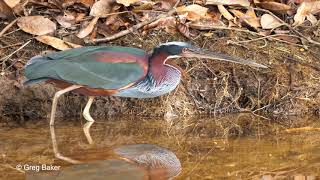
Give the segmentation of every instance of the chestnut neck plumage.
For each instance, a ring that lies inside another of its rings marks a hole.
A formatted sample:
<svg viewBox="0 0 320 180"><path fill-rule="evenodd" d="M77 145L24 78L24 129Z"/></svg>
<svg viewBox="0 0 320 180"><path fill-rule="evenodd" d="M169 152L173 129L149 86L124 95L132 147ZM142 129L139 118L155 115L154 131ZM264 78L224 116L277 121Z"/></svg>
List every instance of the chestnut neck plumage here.
<svg viewBox="0 0 320 180"><path fill-rule="evenodd" d="M166 62L172 56L165 52L161 52L160 50L151 55L149 61L149 67L148 74L152 76L156 82L160 82L164 80L162 79L170 75L170 73L173 73L172 75L175 75L176 73L173 72L178 71L179 71L180 74L180 68L178 68L170 63Z"/></svg>
<svg viewBox="0 0 320 180"><path fill-rule="evenodd" d="M166 62L166 60L171 57L165 52L158 52L155 54L153 53L150 57L148 61L149 65L148 66L148 71L146 76L143 80L138 82L138 83L131 87L123 90L113 95L116 96L128 97L141 98L151 98L163 95L168 93L175 89L180 82L181 74L180 69Z"/></svg>

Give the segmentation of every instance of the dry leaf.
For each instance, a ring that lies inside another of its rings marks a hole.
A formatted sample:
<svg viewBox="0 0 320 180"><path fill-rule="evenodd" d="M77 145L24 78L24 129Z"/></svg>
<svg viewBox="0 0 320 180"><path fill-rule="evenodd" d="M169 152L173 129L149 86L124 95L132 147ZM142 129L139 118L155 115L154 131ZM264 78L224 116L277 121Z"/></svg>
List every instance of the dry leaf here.
<svg viewBox="0 0 320 180"><path fill-rule="evenodd" d="M189 28L187 25L180 23L176 25L176 27L179 32L183 35L188 38L190 37L190 33Z"/></svg>
<svg viewBox="0 0 320 180"><path fill-rule="evenodd" d="M151 3L147 2L149 3L142 4L133 8L132 11L133 12L140 12L144 10L152 10L153 9L153 5L156 3Z"/></svg>
<svg viewBox="0 0 320 180"><path fill-rule="evenodd" d="M77 13L76 18L75 16L75 21L78 22L82 21L84 18L85 16L86 18L86 14L84 13Z"/></svg>
<svg viewBox="0 0 320 180"><path fill-rule="evenodd" d="M14 15L10 7L2 0L0 0L0 20L1 18L5 19L9 18L9 19L14 17Z"/></svg>
<svg viewBox="0 0 320 180"><path fill-rule="evenodd" d="M87 7L91 7L95 1L93 0L63 0L62 7L65 7L63 8L74 5L75 3L79 3L82 4Z"/></svg>
<svg viewBox="0 0 320 180"><path fill-rule="evenodd" d="M158 10L169 10L173 8L177 1L178 0L162 0L158 2L157 2L155 6L156 6L155 9Z"/></svg>
<svg viewBox="0 0 320 180"><path fill-rule="evenodd" d="M256 3L258 6L264 9L266 9L274 12L285 13L288 11L290 11L292 9L289 5L277 2L269 1L265 1L267 2Z"/></svg>
<svg viewBox="0 0 320 180"><path fill-rule="evenodd" d="M17 24L19 27L19 28L28 33L35 35L43 35L54 32L56 29L56 24L47 18L46 18L42 16L27 16L25 17L21 17L18 19Z"/></svg>
<svg viewBox="0 0 320 180"><path fill-rule="evenodd" d="M206 3L206 5L238 5L246 7L250 6L250 2L247 0L207 0Z"/></svg>
<svg viewBox="0 0 320 180"><path fill-rule="evenodd" d="M167 18L162 18L143 27L144 30L148 30L156 28L160 28L169 27L167 26L171 27L175 27L177 25L176 18L174 17L165 17Z"/></svg>
<svg viewBox="0 0 320 180"><path fill-rule="evenodd" d="M91 16L98 17L107 17L107 15L111 12L112 8L113 1L111 0L102 0L95 2L92 7L90 13Z"/></svg>
<svg viewBox="0 0 320 180"><path fill-rule="evenodd" d="M317 23L319 21L317 19L313 14L309 14L308 16L307 14L307 20L309 20L314 27Z"/></svg>
<svg viewBox="0 0 320 180"><path fill-rule="evenodd" d="M277 19L271 15L267 14L263 14L265 15L262 15L261 19L260 23L261 21L261 25L263 29L273 29L278 27L282 25L282 23Z"/></svg>
<svg viewBox="0 0 320 180"><path fill-rule="evenodd" d="M258 16L256 16L254 11L253 8L249 8L246 13L247 14L242 13L241 11L237 10L234 9L230 10L235 16L239 18L241 22L244 22L250 26L256 28L261 27L259 18L256 17Z"/></svg>
<svg viewBox="0 0 320 180"><path fill-rule="evenodd" d="M72 13L64 12L66 13L62 16L57 16L56 19L57 21L62 27L67 28L71 27L72 25L73 24L74 24L76 19L74 15Z"/></svg>
<svg viewBox="0 0 320 180"><path fill-rule="evenodd" d="M43 43L51 46L55 48L55 49L62 50L66 50L71 48L75 48L82 47L81 45L76 44L64 41L55 37L44 35L42 36L40 36L36 37L37 40Z"/></svg>
<svg viewBox="0 0 320 180"><path fill-rule="evenodd" d="M129 6L134 3L140 1L138 0L116 0L116 2L123 5L127 7L128 6Z"/></svg>
<svg viewBox="0 0 320 180"><path fill-rule="evenodd" d="M14 7L12 10L13 10L15 15L20 16L24 16L27 14L25 13L26 9L25 7L28 3L28 1L24 1L20 3L19 3L15 6Z"/></svg>
<svg viewBox="0 0 320 180"><path fill-rule="evenodd" d="M209 19L204 19L202 20L197 21L193 22L192 22L188 24L190 28L201 30L207 30L214 29L218 27L226 27L226 26L222 21Z"/></svg>
<svg viewBox="0 0 320 180"><path fill-rule="evenodd" d="M177 29L183 33L187 33L187 30L183 28L186 28L181 26L180 27L176 27L178 26L178 21L180 24L184 24L186 22L186 18L187 14L183 14L185 15L180 15L176 18L177 17L171 17L162 18L150 24L143 27L144 31L144 35L148 30L153 29L165 29L166 32L171 33L175 33ZM178 29L179 28L181 29Z"/></svg>
<svg viewBox="0 0 320 180"><path fill-rule="evenodd" d="M195 4L191 4L193 5L186 6L182 6L177 8L177 13L180 14L188 13L187 15L187 19L193 21L195 21L205 17L208 10L208 8Z"/></svg>
<svg viewBox="0 0 320 180"><path fill-rule="evenodd" d="M261 19L257 17L253 8L251 6L247 11L245 15L249 18L244 21L249 24L251 26L256 28L261 27L260 20Z"/></svg>
<svg viewBox="0 0 320 180"><path fill-rule="evenodd" d="M217 11L211 10L212 11L208 11L205 16L204 19L210 19L217 20L221 20L222 14L221 13Z"/></svg>
<svg viewBox="0 0 320 180"><path fill-rule="evenodd" d="M233 20L234 18L229 12L223 5L218 5L218 9L219 11L223 16L224 17L228 20Z"/></svg>
<svg viewBox="0 0 320 180"><path fill-rule="evenodd" d="M89 35L93 30L99 18L100 17L95 17L95 18L91 20L89 24L84 28L80 30L80 31L76 36L80 38L83 38Z"/></svg>
<svg viewBox="0 0 320 180"><path fill-rule="evenodd" d="M95 0L78 0L78 3L80 3L88 7L90 7L94 4Z"/></svg>
<svg viewBox="0 0 320 180"><path fill-rule="evenodd" d="M295 26L298 25L302 24L307 16L311 14L313 14L320 11L320 1L313 1L311 2L305 2L301 3L299 7L295 16L294 17L294 21L295 21L293 25Z"/></svg>
<svg viewBox="0 0 320 180"><path fill-rule="evenodd" d="M105 25L109 27L111 30L116 31L121 27L127 26L126 25L126 24L122 18L120 16L116 15L113 15L109 16L106 20Z"/></svg>
<svg viewBox="0 0 320 180"><path fill-rule="evenodd" d="M11 8L15 7L18 3L19 5L20 0L4 0L5 3Z"/></svg>
<svg viewBox="0 0 320 180"><path fill-rule="evenodd" d="M141 15L143 16L137 16L137 18L140 22L144 21L157 17L157 14L153 12L146 12Z"/></svg>
<svg viewBox="0 0 320 180"><path fill-rule="evenodd" d="M95 26L92 32L89 37L91 40L94 39L96 39L97 35L97 26Z"/></svg>

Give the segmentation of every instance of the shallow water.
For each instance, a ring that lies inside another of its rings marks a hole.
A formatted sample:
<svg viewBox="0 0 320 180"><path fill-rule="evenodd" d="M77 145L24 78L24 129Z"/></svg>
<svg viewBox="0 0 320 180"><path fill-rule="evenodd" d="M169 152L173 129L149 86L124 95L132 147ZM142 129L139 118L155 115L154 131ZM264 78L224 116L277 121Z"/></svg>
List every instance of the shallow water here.
<svg viewBox="0 0 320 180"><path fill-rule="evenodd" d="M50 132L47 120L34 120L18 124L12 123L2 123L0 131L0 179L98 179L167 179L171 177L178 179L306 179L311 180L320 178L320 121L316 118L298 118L287 120L273 120L261 118L245 114L240 114L217 118L200 118L167 120L151 118L120 118L96 121L89 130L91 137L86 136L82 128L85 123L84 120L59 120ZM52 134L56 143L58 149L53 149ZM54 150L61 155L60 159L54 156Z"/></svg>

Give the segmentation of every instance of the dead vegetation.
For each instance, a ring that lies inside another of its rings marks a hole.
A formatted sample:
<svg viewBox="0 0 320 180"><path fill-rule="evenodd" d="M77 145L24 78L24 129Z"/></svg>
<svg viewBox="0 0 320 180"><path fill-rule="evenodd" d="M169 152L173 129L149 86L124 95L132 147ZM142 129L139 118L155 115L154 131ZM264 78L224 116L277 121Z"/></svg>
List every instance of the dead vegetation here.
<svg viewBox="0 0 320 180"><path fill-rule="evenodd" d="M177 89L167 96L148 100L123 99L112 97L104 97L97 100L92 111L92 115L102 117L118 114L133 114L143 116L164 116L168 117L237 112L250 112L264 116L273 115L281 116L311 114L318 114L320 102L319 87L319 45L320 37L318 1L249 1L245 0L233 1L218 1L214 0L189 2L185 1L122 1L64 0L18 1L14 4L5 4L12 1L0 0L1 17L0 26L0 62L1 69L0 110L3 119L25 120L46 117L50 110L51 99L55 89L50 85L36 85L32 87L23 87L23 66L32 56L57 49L62 50L99 42L105 42L109 45L118 45L140 47L149 51L161 42L178 40L191 42L201 47L240 57L248 58L271 67L266 70L259 70L244 66L207 60L186 59L176 61L186 72L183 81ZM81 113L73 106L84 106L84 99L74 95L67 95L60 103L58 110L60 116L75 116Z"/></svg>

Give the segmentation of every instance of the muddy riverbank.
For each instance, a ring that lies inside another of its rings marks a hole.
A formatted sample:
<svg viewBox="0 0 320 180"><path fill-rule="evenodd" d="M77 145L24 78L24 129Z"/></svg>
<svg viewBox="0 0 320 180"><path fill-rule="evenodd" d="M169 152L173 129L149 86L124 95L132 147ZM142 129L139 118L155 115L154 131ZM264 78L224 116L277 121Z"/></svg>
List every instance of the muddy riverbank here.
<svg viewBox="0 0 320 180"><path fill-rule="evenodd" d="M318 114L320 103L319 87L320 83L319 76L319 48L306 49L277 42L268 42L262 47L259 41L241 45L234 44L235 39L251 37L245 34L227 31L216 31L211 38L201 36L194 40L194 44L203 48L249 59L268 66L270 69L256 69L246 66L217 61L193 59L180 59L175 62L185 70L185 75L182 82L177 89L168 95L159 98L139 100L126 98L104 97L98 98L93 105L92 112L93 117L105 118L110 116L127 114L152 117L156 116L163 117L184 116L204 114L216 114L248 111L270 115L283 116L293 115ZM33 56L54 49L33 40L30 44L12 56L10 63L15 62L12 67L7 65L0 78L0 113L2 119L17 120L17 121L48 117L53 95L56 90L52 85L43 84L26 87L22 84L24 80L23 73L23 65ZM163 33L156 38L152 36L138 38L134 35L129 35L106 45L118 45L140 47L148 51L161 42L169 41L190 41L180 36L175 36ZM85 97L70 93L61 99L57 113L58 117L79 117L86 101ZM11 35L2 37L3 41L13 44L31 36L19 31ZM1 57L13 51L15 47L1 49Z"/></svg>

